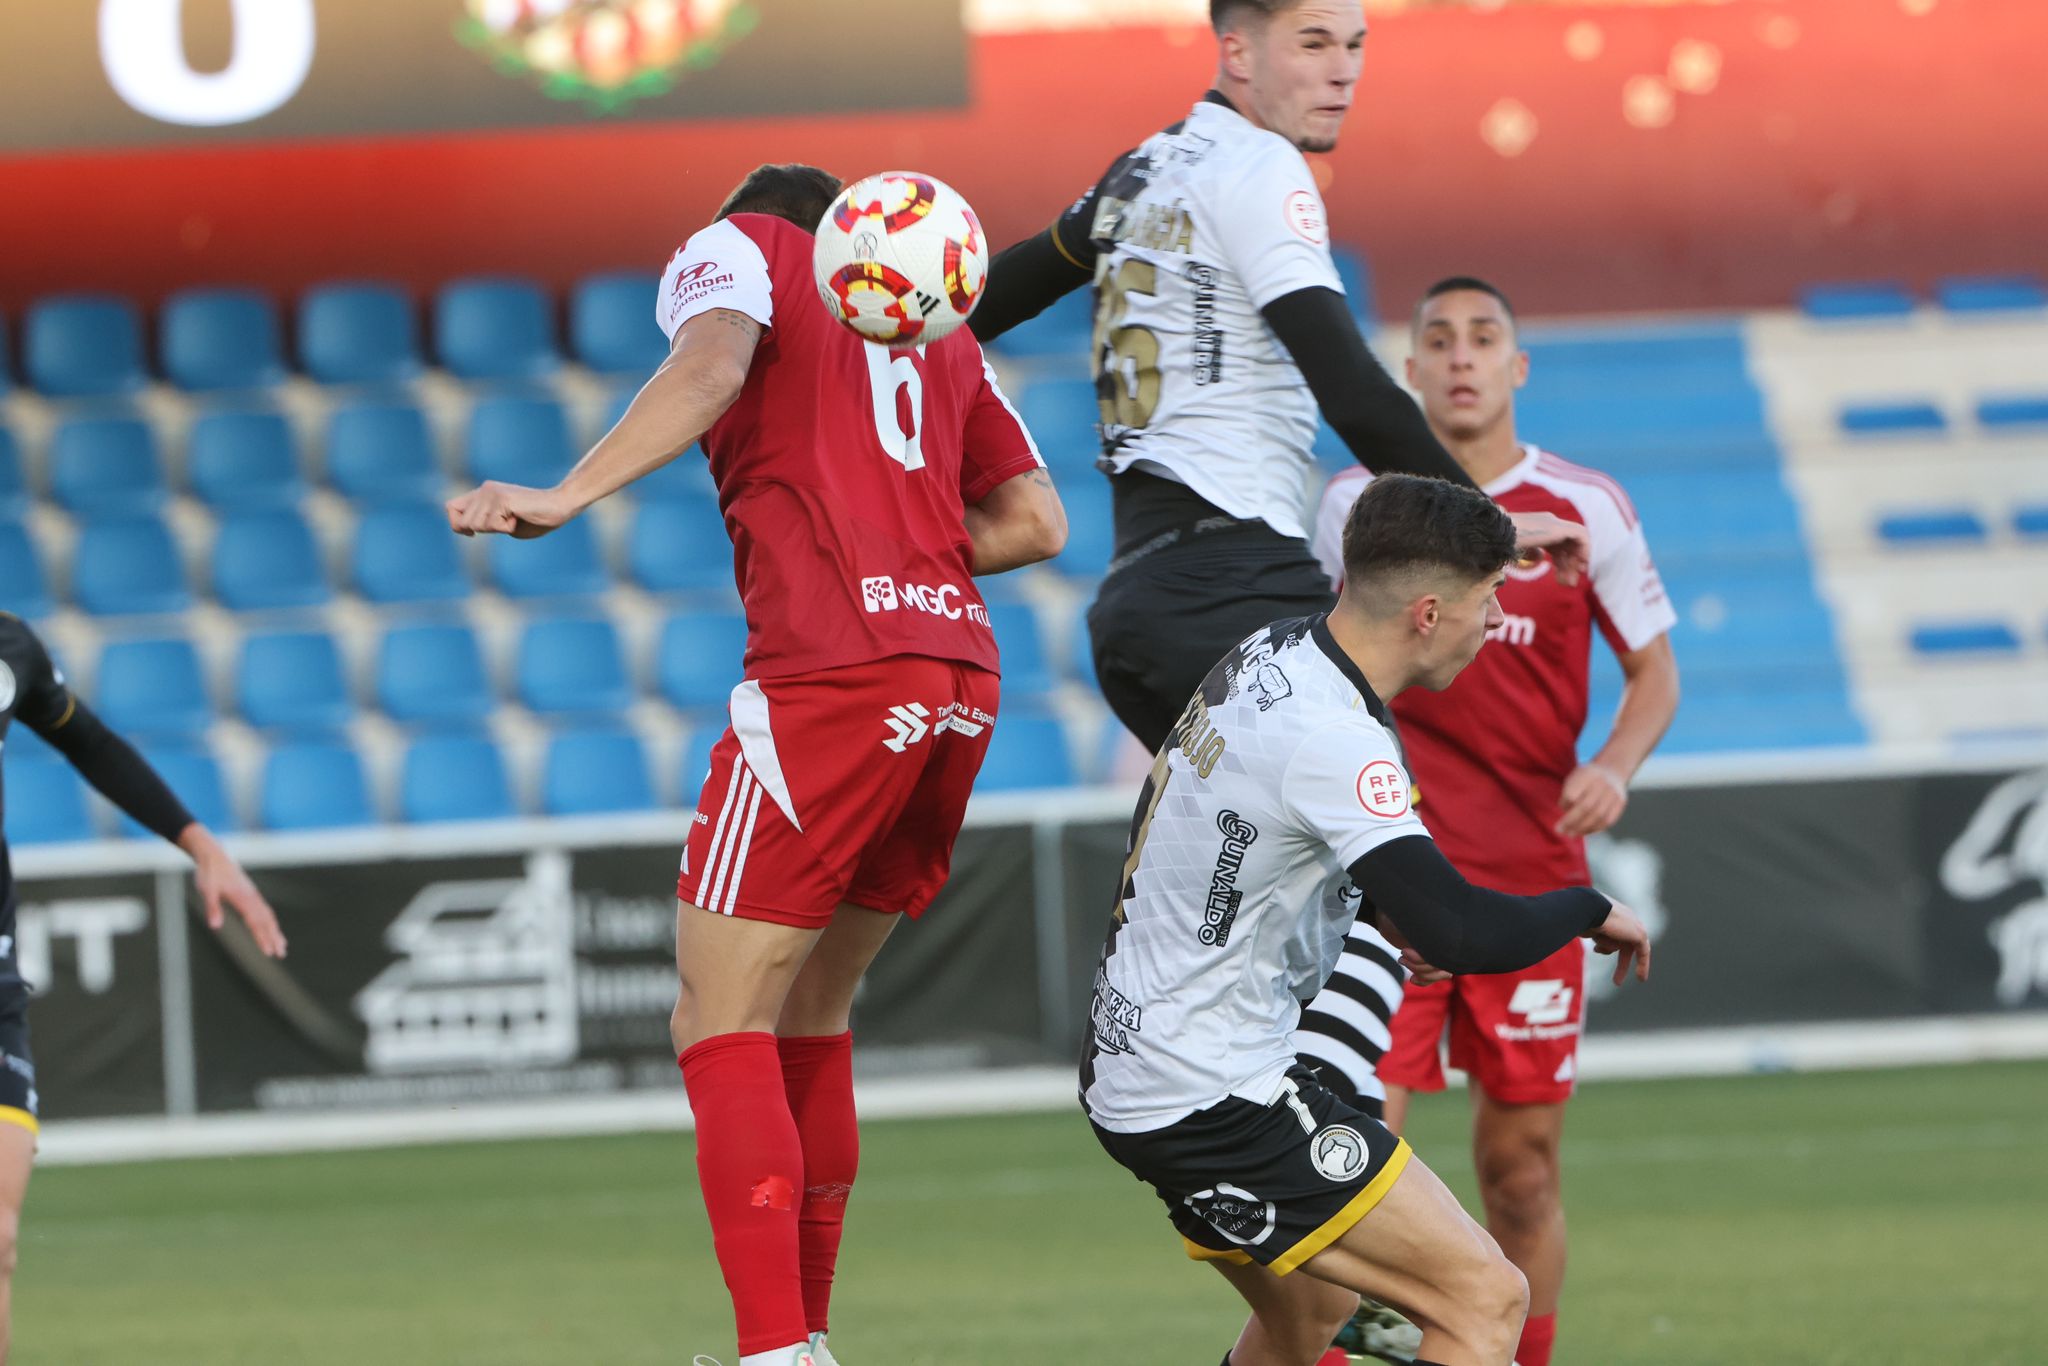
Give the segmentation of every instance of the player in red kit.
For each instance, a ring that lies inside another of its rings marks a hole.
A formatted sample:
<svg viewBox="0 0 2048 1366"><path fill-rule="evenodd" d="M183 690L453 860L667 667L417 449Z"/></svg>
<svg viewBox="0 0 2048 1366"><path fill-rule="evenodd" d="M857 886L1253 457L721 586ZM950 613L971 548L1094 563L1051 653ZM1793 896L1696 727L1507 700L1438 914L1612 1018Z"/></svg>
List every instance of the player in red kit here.
<svg viewBox="0 0 2048 1366"><path fill-rule="evenodd" d="M1561 584L1547 558L1527 557L1512 567L1497 597L1505 620L1454 685L1440 693L1409 692L1393 706L1426 825L1456 868L1473 880L1520 894L1589 880L1583 838L1612 826L1625 807L1629 782L1667 728L1677 706L1678 676L1667 633L1675 619L1632 505L1616 481L1517 439L1513 395L1529 376L1508 299L1486 282L1459 276L1431 287L1415 314L1408 377L1437 436L1484 492L1510 512L1545 511L1588 528L1590 570L1572 585ZM1515 1359L1520 1366L1549 1366L1566 1251L1558 1162L1565 1101L1573 1092L1584 1005L1585 955L1577 942L1524 971L1409 984L1390 1026L1357 1018L1346 976L1378 968L1346 959L1304 1015L1297 1043L1307 1058L1342 1073L1356 1067L1350 1028L1387 1048L1377 1067L1389 1128L1401 1129L1411 1092L1445 1087L1438 1046L1448 1030L1450 1062L1473 1077L1475 1163L1490 1232L1530 1282L1530 1314ZM1624 696L1606 741L1590 760L1579 763L1576 743L1587 716L1590 648L1596 630L1616 653L1625 678ZM1319 509L1315 548L1334 578L1341 578L1340 527L1370 476L1356 469L1334 478Z"/></svg>
<svg viewBox="0 0 2048 1366"><path fill-rule="evenodd" d="M825 1338L831 1284L858 1151L851 1085L849 1014L855 986L900 916L919 916L945 882L952 848L999 710L997 648L974 579L1052 557L1065 543L1065 517L1035 448L965 329L927 346L889 350L863 342L828 316L815 293L812 232L841 185L814 167L759 168L668 264L656 306L673 351L611 432L552 490L486 484L448 505L456 531L540 535L702 440L727 524L749 629L744 672L698 806L679 877L677 948L681 989L671 1028L696 1120L699 1174L718 1257L734 1304L742 1366L834 1366Z"/></svg>

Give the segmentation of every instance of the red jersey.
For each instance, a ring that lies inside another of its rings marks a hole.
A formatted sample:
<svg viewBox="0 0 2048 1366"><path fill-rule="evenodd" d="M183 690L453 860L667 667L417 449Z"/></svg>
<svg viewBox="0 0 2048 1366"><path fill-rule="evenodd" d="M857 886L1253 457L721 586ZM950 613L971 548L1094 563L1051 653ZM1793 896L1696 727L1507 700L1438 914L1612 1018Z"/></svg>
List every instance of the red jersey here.
<svg viewBox="0 0 2048 1366"><path fill-rule="evenodd" d="M1511 568L1497 596L1505 620L1453 684L1440 693L1412 687L1392 703L1404 747L1421 796L1417 812L1452 863L1476 882L1524 896L1588 881L1583 840L1556 834L1562 784L1577 765L1577 740L1587 718L1591 635L1596 626L1618 653L1644 648L1676 622L1632 504L1615 480L1530 446L1522 460L1483 490L1508 512L1547 511L1588 528L1591 571L1570 589L1559 584L1548 556ZM1319 559L1341 580L1341 527L1370 476L1360 468L1334 477L1319 508L1315 546Z"/></svg>
<svg viewBox="0 0 2048 1366"><path fill-rule="evenodd" d="M816 294L811 234L777 217L740 213L699 231L670 259L657 300L658 321L669 338L688 320L716 308L738 311L765 329L744 388L702 440L734 551L736 577L750 631L744 667L748 678L781 677L912 653L998 669L988 614L971 576L971 547L962 512L1000 484L1043 463L972 336L964 329L929 345L890 350L864 342L829 316Z"/></svg>

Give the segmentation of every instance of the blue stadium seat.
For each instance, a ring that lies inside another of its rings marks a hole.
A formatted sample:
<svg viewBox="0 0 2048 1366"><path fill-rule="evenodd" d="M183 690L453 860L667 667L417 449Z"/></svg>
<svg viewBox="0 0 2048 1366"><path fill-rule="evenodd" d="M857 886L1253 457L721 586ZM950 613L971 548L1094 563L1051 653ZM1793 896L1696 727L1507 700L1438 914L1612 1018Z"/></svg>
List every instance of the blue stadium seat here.
<svg viewBox="0 0 2048 1366"><path fill-rule="evenodd" d="M1032 383L1017 400L1019 414L1028 428L1056 482L1093 475L1102 448L1099 431L1100 410L1093 381L1084 379L1044 379Z"/></svg>
<svg viewBox="0 0 2048 1366"><path fill-rule="evenodd" d="M2048 394L1988 396L1979 400L1975 407L1976 418L1980 425L1990 428L2023 427L2038 427L2048 423Z"/></svg>
<svg viewBox="0 0 2048 1366"><path fill-rule="evenodd" d="M1801 309L1808 317L1820 320L1856 320L1900 318L1910 316L1914 307L1913 297L1902 284L1891 282L1870 282L1817 285L1807 288L1801 293Z"/></svg>
<svg viewBox="0 0 2048 1366"><path fill-rule="evenodd" d="M4 396L13 385L13 376L7 329L4 317L0 317L0 396Z"/></svg>
<svg viewBox="0 0 2048 1366"><path fill-rule="evenodd" d="M269 830L296 830L362 826L376 822L367 777L360 756L346 743L327 741L288 741L272 749L264 764L260 798L260 824Z"/></svg>
<svg viewBox="0 0 2048 1366"><path fill-rule="evenodd" d="M365 508L357 524L351 575L358 591L370 601L383 604L440 601L466 598L472 588L463 564L460 539L450 531L444 510L431 504L396 502Z"/></svg>
<svg viewBox="0 0 2048 1366"><path fill-rule="evenodd" d="M1006 332L994 345L1001 354L1011 357L1059 360L1071 363L1076 374L1085 373L1094 325L1094 292L1092 288L1081 288L1065 296L1036 317Z"/></svg>
<svg viewBox="0 0 2048 1366"><path fill-rule="evenodd" d="M202 734L213 721L213 708L207 692L200 662L190 641L180 638L116 640L102 650L91 700L95 708L115 731L138 737L184 737Z"/></svg>
<svg viewBox="0 0 2048 1366"><path fill-rule="evenodd" d="M375 690L379 704L389 715L400 722L454 724L480 722L490 715L496 703L478 640L465 624L421 624L394 628L384 636L377 661Z"/></svg>
<svg viewBox="0 0 2048 1366"><path fill-rule="evenodd" d="M1517 427L1569 460L1605 464L1590 453L1604 443L1617 443L1632 449L1644 444L1731 445L1765 439L1770 435L1760 392L1747 382L1666 389L1648 381L1610 382L1606 385L1570 387L1535 381L1517 397Z"/></svg>
<svg viewBox="0 0 2048 1366"><path fill-rule="evenodd" d="M197 821L217 833L238 829L220 765L211 750L202 742L149 742L139 746L139 752ZM119 833L130 838L158 838L123 812L118 819Z"/></svg>
<svg viewBox="0 0 2048 1366"><path fill-rule="evenodd" d="M661 277L650 273L626 272L587 277L577 285L570 304L570 336L573 353L583 364L600 373L646 376L659 366L671 347L655 320L655 305Z"/></svg>
<svg viewBox="0 0 2048 1366"><path fill-rule="evenodd" d="M709 777L712 752L724 732L716 726L706 725L693 730L686 738L682 747L677 776L678 803L686 808L695 806Z"/></svg>
<svg viewBox="0 0 2048 1366"><path fill-rule="evenodd" d="M2019 635L2008 623L1994 620L1923 624L1912 628L1909 635L1910 647L1917 654L1938 656L1968 654L2011 655L2018 653L2021 647Z"/></svg>
<svg viewBox="0 0 2048 1366"><path fill-rule="evenodd" d="M1713 320L1693 322L1606 323L1596 327L1531 327L1522 342L1530 355L1535 386L1548 393L1562 389L1610 394L1619 389L1652 389L1663 393L1752 390L1754 386L1749 372L1745 329L1742 322Z"/></svg>
<svg viewBox="0 0 2048 1366"><path fill-rule="evenodd" d="M2018 507L2013 514L2013 529L2017 535L2028 539L2048 538L2048 503ZM5 584L5 569L0 567L0 584ZM5 559L4 551L0 551L0 565L4 565ZM0 594L6 590L0 587Z"/></svg>
<svg viewBox="0 0 2048 1366"><path fill-rule="evenodd" d="M656 667L658 689L673 706L685 710L723 710L743 676L747 633L744 618L736 613L688 613L671 616L664 625L658 647Z"/></svg>
<svg viewBox="0 0 2048 1366"><path fill-rule="evenodd" d="M30 495L17 442L8 428L0 425L0 516L17 516L26 511L30 502Z"/></svg>
<svg viewBox="0 0 2048 1366"><path fill-rule="evenodd" d="M986 792L1071 786L1078 780L1064 731L1057 717L1006 710L993 729L989 748L976 783L976 790Z"/></svg>
<svg viewBox="0 0 2048 1366"><path fill-rule="evenodd" d="M551 398L535 395L497 395L480 398L470 416L467 444L467 469L476 482L494 480L534 487L552 487L575 461L567 417L562 405Z"/></svg>
<svg viewBox="0 0 2048 1366"><path fill-rule="evenodd" d="M602 618L555 618L536 621L526 627L519 644L516 674L519 699L534 712L556 716L612 716L627 710L634 700L634 691L627 673L618 634L610 622Z"/></svg>
<svg viewBox="0 0 2048 1366"><path fill-rule="evenodd" d="M318 733L343 730L354 713L341 657L333 637L321 631L252 635L244 641L238 669L236 688L241 715L252 726L274 731Z"/></svg>
<svg viewBox="0 0 2048 1366"><path fill-rule="evenodd" d="M53 754L15 754L15 744L10 739L5 759L5 837L12 846L91 840L95 835L84 781L68 763Z"/></svg>
<svg viewBox="0 0 2048 1366"><path fill-rule="evenodd" d="M1374 281L1369 263L1362 253L1344 246L1333 244L1330 251L1351 312L1361 319L1377 321Z"/></svg>
<svg viewBox="0 0 2048 1366"><path fill-rule="evenodd" d="M72 593L80 608L93 615L112 615L183 612L192 600L177 547L165 523L151 515L129 515L93 519L83 523L73 560Z"/></svg>
<svg viewBox="0 0 2048 1366"><path fill-rule="evenodd" d="M1093 658L1093 648L1085 611L1076 610L1073 615L1069 630L1067 675L1081 682L1092 690L1099 686Z"/></svg>
<svg viewBox="0 0 2048 1366"><path fill-rule="evenodd" d="M639 738L629 731L607 728L565 731L551 738L543 764L542 809L548 815L579 815L652 809L656 805L645 752Z"/></svg>
<svg viewBox="0 0 2048 1366"><path fill-rule="evenodd" d="M990 619L1000 654L1004 697L1023 697L1044 692L1053 686L1053 678L1036 613L1029 605L1019 602L998 602L989 606Z"/></svg>
<svg viewBox="0 0 2048 1366"><path fill-rule="evenodd" d="M213 548L212 577L215 595L226 606L234 611L315 606L327 602L331 596L317 539L303 517L293 508L232 512L222 520Z"/></svg>
<svg viewBox="0 0 2048 1366"><path fill-rule="evenodd" d="M1842 430L1849 435L1926 435L1942 433L1947 430L1947 420L1938 406L1930 400L1858 403L1846 405L1839 412L1838 421Z"/></svg>
<svg viewBox="0 0 2048 1366"><path fill-rule="evenodd" d="M627 546L627 564L632 580L653 592L696 592L730 588L734 581L733 553L722 516L713 498L697 497L643 499L633 514Z"/></svg>
<svg viewBox="0 0 2048 1366"><path fill-rule="evenodd" d="M329 385L397 383L414 379L423 369L418 315L410 298L396 286L369 282L330 284L313 289L302 299L298 312L298 355L303 366L314 379Z"/></svg>
<svg viewBox="0 0 2048 1366"><path fill-rule="evenodd" d="M169 497L159 457L155 434L146 422L134 416L112 415L73 418L57 426L50 450L51 493L66 510L85 516L156 511Z"/></svg>
<svg viewBox="0 0 2048 1366"><path fill-rule="evenodd" d="M49 615L55 609L55 602L34 541L26 527L12 521L0 520L0 609L24 618L35 619Z"/></svg>
<svg viewBox="0 0 2048 1366"><path fill-rule="evenodd" d="M216 509L295 506L307 490L300 473L294 431L280 412L258 411L217 411L204 414L193 424L186 458L193 492Z"/></svg>
<svg viewBox="0 0 2048 1366"><path fill-rule="evenodd" d="M637 480L629 488L632 495L642 501L665 498L717 497L717 488L702 448L694 444L686 451ZM615 390L605 409L603 430L608 431L616 425L640 387L637 382L620 386Z"/></svg>
<svg viewBox="0 0 2048 1366"><path fill-rule="evenodd" d="M109 295L77 294L42 299L30 309L24 325L23 364L30 386L52 397L111 396L131 392L145 385L140 316L130 301Z"/></svg>
<svg viewBox="0 0 2048 1366"><path fill-rule="evenodd" d="M159 345L164 373L178 386L189 391L249 390L279 384L285 377L279 319L273 302L265 295L250 289L223 288L183 290L167 298L160 316Z"/></svg>
<svg viewBox="0 0 2048 1366"><path fill-rule="evenodd" d="M1982 542L1988 538L1988 530L1982 518L1973 510L1966 508L1951 508L1892 513L1880 516L1877 530L1880 540L1895 544L1961 543Z"/></svg>
<svg viewBox="0 0 2048 1366"><path fill-rule="evenodd" d="M1951 312L1972 313L2041 309L2048 306L2048 291L2039 277L2030 275L1951 277L1939 282L1936 292L1941 307Z"/></svg>
<svg viewBox="0 0 2048 1366"><path fill-rule="evenodd" d="M498 819L516 814L503 758L495 741L483 735L448 734L424 736L413 741L404 755L399 794L400 818L409 823Z"/></svg>
<svg viewBox="0 0 2048 1366"><path fill-rule="evenodd" d="M611 585L591 519L578 517L540 538L523 539L507 536L491 536L485 546L493 583L510 598L523 599L596 596L606 591Z"/></svg>
<svg viewBox="0 0 2048 1366"><path fill-rule="evenodd" d="M359 503L432 500L443 494L444 479L435 456L432 438L423 412L411 403L395 401L365 401L337 408L328 427L325 470L335 489Z"/></svg>
<svg viewBox="0 0 2048 1366"><path fill-rule="evenodd" d="M1059 483L1058 490L1067 515L1068 537L1065 547L1052 563L1063 575L1092 579L1103 575L1114 553L1113 501L1109 479L1098 473L1091 471Z"/></svg>
<svg viewBox="0 0 2048 1366"><path fill-rule="evenodd" d="M560 364L550 304L536 284L518 279L471 278L450 283L441 290L435 304L434 326L435 352L441 364L459 377L470 380L535 378L552 373Z"/></svg>

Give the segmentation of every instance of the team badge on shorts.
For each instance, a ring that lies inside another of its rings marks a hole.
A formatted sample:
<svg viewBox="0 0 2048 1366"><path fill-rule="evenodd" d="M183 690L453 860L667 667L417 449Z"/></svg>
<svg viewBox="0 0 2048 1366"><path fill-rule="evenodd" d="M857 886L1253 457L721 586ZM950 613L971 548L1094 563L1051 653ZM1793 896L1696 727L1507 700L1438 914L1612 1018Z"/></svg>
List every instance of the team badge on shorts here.
<svg viewBox="0 0 2048 1366"><path fill-rule="evenodd" d="M1311 1160L1317 1172L1329 1180L1341 1183L1355 1180L1366 1168L1370 1155L1366 1140L1357 1130L1345 1125L1331 1125L1316 1133L1311 1140Z"/></svg>
<svg viewBox="0 0 2048 1366"><path fill-rule="evenodd" d="M1274 1204L1234 1185L1220 1182L1214 1186L1185 1197L1186 1206L1225 1238L1241 1246L1257 1246L1264 1243L1277 1226L1277 1211Z"/></svg>

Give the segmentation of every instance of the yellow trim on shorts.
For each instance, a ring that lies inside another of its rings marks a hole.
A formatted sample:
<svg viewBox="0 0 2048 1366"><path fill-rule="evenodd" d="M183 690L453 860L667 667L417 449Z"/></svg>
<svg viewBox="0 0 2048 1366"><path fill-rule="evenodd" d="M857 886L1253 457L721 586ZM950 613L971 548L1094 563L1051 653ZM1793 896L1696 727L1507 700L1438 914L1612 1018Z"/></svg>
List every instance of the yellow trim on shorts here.
<svg viewBox="0 0 2048 1366"><path fill-rule="evenodd" d="M1068 250L1060 239L1058 222L1056 220L1050 227L1049 236L1059 253L1072 264L1081 269L1086 270L1093 269L1079 260Z"/></svg>
<svg viewBox="0 0 2048 1366"><path fill-rule="evenodd" d="M39 1135L40 1127L38 1118L27 1110L16 1107L0 1105L0 1122L16 1125L27 1130L32 1134Z"/></svg>
<svg viewBox="0 0 2048 1366"><path fill-rule="evenodd" d="M1413 1151L1404 1140L1398 1140L1396 1149L1378 1174L1334 1216L1280 1257L1268 1265L1277 1276L1289 1274L1325 1249L1353 1227L1384 1198L1409 1161Z"/></svg>
<svg viewBox="0 0 2048 1366"><path fill-rule="evenodd" d="M1203 1262L1224 1262L1242 1265L1250 1265L1253 1259L1241 1249L1220 1250L1209 1248L1183 1237L1184 1248L1188 1257L1192 1260Z"/></svg>

